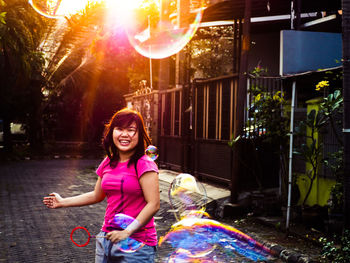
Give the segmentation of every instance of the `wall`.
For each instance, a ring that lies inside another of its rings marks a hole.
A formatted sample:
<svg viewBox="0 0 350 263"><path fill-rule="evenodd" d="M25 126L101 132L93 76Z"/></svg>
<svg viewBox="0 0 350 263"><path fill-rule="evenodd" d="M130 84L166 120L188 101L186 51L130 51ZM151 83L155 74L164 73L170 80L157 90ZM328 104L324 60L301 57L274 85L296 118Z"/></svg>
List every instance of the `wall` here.
<svg viewBox="0 0 350 263"><path fill-rule="evenodd" d="M320 165L318 173L315 179L309 196L305 204L310 206L317 205L323 206L327 205L328 200L330 196L331 187L335 184L335 180L327 178L320 176L322 165ZM299 188L300 192L300 198L298 204L301 205L306 195L310 185L310 180L306 174L297 174L297 184ZM308 115L311 110L316 110L316 113L319 109L319 103L321 102L321 98L318 98L307 101L307 111ZM311 164L306 162L306 172L310 171L312 168ZM322 139L317 132L315 136L319 145ZM311 132L309 127L307 127L307 135L310 136ZM307 144L310 144L310 140L307 140Z"/></svg>

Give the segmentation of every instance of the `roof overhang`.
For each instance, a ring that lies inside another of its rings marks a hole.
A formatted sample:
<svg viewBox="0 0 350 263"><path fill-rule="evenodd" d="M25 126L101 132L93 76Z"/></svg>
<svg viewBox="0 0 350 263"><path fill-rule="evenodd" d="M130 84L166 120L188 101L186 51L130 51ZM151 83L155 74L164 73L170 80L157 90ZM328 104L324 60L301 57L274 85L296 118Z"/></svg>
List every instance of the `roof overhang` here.
<svg viewBox="0 0 350 263"><path fill-rule="evenodd" d="M228 20L241 19L244 17L245 1L247 0L225 0L209 5L204 11L202 22L218 21L223 20ZM291 0L250 0L252 8L251 17L265 17L272 16L287 15L291 13ZM312 0L302 1L300 0L301 4L300 9L300 13L329 12L335 12L341 9L341 0Z"/></svg>

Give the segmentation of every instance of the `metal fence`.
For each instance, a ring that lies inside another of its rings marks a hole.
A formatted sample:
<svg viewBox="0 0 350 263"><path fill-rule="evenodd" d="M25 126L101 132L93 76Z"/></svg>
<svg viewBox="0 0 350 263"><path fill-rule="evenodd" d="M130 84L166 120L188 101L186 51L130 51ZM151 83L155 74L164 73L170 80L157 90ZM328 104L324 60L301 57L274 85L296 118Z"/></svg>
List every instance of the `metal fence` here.
<svg viewBox="0 0 350 263"><path fill-rule="evenodd" d="M193 97L192 101L193 109L193 133L192 137L193 149L192 153L194 162L193 173L198 177L206 177L229 184L232 170L232 152L227 143L230 139L232 132L233 134L234 125L233 121L238 81L238 75L234 74L218 78L195 81L193 87Z"/></svg>
<svg viewBox="0 0 350 263"><path fill-rule="evenodd" d="M156 137L155 142L159 150L159 165L180 172L188 172L199 178L205 178L228 185L229 187L233 168L233 151L227 144L231 138L234 128L235 103L240 99L245 99L245 117L246 125L244 137L244 149L240 158L244 165L244 174L239 175L240 185L240 190L255 187L278 187L281 170L286 170L286 160L282 161L281 156L276 155L279 145L265 143L262 139L266 131L257 118L255 113L259 110L256 106L256 97L258 93L273 96L277 93L284 94L286 101L290 97L289 84L279 77L249 77L247 82L248 92L246 98L237 98L238 75L234 74L217 78L201 80L195 80L191 86L182 86L166 90L155 91L147 97L153 111L151 120L157 125L151 130ZM323 134L324 152L324 157L340 148L331 129L330 132ZM301 103L295 110L295 127L300 121L305 120L307 114L306 107ZM293 160L293 172L300 173L305 173L305 161L296 156ZM137 96L138 102L134 100L134 106L143 105L145 109L150 108L144 103L145 99ZM330 170L325 167L322 170L322 174L327 177L332 176ZM289 105L281 110L281 114L290 115ZM294 147L306 142L295 139ZM141 106L141 111L145 114L144 110Z"/></svg>
<svg viewBox="0 0 350 263"><path fill-rule="evenodd" d="M183 87L159 91L159 104L158 135L159 161L160 165L164 165L168 168L173 170L182 171L184 166L183 145L183 136L182 131L184 106Z"/></svg>

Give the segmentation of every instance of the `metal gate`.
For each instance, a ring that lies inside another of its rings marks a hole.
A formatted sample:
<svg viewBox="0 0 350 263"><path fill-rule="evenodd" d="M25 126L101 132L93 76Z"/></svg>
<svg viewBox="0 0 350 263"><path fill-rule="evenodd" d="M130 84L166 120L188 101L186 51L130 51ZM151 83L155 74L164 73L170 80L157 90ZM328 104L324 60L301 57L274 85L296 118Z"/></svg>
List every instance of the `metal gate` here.
<svg viewBox="0 0 350 263"><path fill-rule="evenodd" d="M160 165L172 170L181 171L183 167L183 145L182 130L183 120L182 116L183 112L183 87L179 88L175 88L167 90L161 90L159 93L158 134L159 163Z"/></svg>
<svg viewBox="0 0 350 263"><path fill-rule="evenodd" d="M193 97L192 101L193 109L193 129L192 142L193 146L192 157L194 161L193 172L196 177L204 177L229 184L230 183L232 166L232 149L227 145L233 131L234 107L238 82L238 74L218 78L203 80L195 80L193 87Z"/></svg>

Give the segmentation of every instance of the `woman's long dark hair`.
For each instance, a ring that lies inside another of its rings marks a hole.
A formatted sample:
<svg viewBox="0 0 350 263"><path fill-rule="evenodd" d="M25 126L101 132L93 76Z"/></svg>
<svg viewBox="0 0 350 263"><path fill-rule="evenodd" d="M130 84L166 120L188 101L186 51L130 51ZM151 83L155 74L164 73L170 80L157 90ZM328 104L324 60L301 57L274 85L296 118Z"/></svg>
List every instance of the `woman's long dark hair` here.
<svg viewBox="0 0 350 263"><path fill-rule="evenodd" d="M144 124L143 119L140 113L136 111L132 110L128 108L123 108L117 112L113 115L109 122L105 127L103 139L102 140L103 146L110 160L109 164L112 168L116 167L119 161L119 154L118 150L113 141L113 131L115 127L125 128L130 126L135 121L137 128L139 136L138 142L135 148L135 153L133 154L128 162L128 167L133 164L136 166L138 160L144 155L146 147L151 144L151 140L149 136L146 131Z"/></svg>

